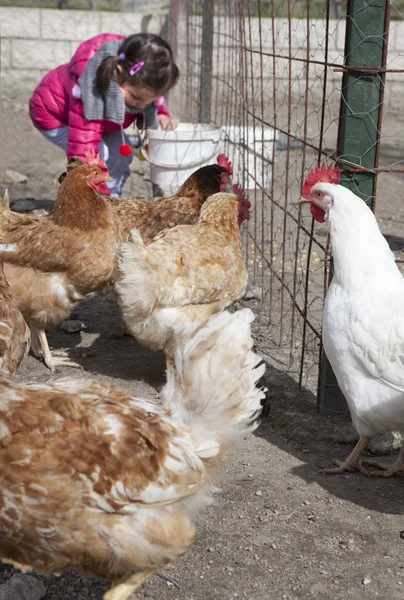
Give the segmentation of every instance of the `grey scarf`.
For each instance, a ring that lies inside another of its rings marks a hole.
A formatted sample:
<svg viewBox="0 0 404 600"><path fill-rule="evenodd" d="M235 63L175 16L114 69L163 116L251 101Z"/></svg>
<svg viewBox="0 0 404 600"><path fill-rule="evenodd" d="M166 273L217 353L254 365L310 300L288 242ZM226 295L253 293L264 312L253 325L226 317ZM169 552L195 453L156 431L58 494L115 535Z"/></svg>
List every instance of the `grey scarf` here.
<svg viewBox="0 0 404 600"><path fill-rule="evenodd" d="M157 111L157 107L153 104L148 105L143 111L135 108L126 106L124 100L123 94L117 82L112 80L105 93L96 87L96 72L99 66L104 59L110 56L117 56L119 47L122 45L122 40L115 40L104 43L88 63L78 81L81 91L81 97L83 104L85 118L90 121L97 120L107 120L122 125L125 117L125 113L137 114L142 118L143 122L139 126L154 129L158 128Z"/></svg>

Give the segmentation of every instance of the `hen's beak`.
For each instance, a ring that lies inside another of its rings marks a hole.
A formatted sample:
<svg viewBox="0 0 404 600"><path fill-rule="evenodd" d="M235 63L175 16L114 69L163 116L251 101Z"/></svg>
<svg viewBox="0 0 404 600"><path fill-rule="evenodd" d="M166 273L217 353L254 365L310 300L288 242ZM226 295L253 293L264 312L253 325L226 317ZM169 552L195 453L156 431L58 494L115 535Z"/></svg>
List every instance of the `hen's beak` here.
<svg viewBox="0 0 404 600"><path fill-rule="evenodd" d="M309 203L312 201L308 199L301 196L297 201L293 202L293 204L298 205L305 203Z"/></svg>

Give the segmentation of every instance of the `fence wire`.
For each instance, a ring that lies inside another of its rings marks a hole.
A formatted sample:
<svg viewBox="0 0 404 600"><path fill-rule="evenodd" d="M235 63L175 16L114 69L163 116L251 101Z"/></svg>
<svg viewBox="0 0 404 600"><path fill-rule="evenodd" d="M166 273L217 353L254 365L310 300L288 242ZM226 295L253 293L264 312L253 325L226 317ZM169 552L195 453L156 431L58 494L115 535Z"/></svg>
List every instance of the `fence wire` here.
<svg viewBox="0 0 404 600"><path fill-rule="evenodd" d="M280 365L315 392L317 387L321 346L321 323L323 304L328 283L329 245L326 226L314 226L309 212L295 205L308 170L325 157L337 157L340 107L344 99L342 79L346 64L345 57L346 3L341 1L279 0L171 0L171 9L175 19L175 46L182 75L181 112L183 121L198 122L206 111L206 102L210 121L225 128L225 150L234 163L234 181L246 187L253 206L252 218L244 232L244 247L252 285L257 289L261 304L261 320L267 327L266 345L269 354L276 352ZM384 105L383 120L374 114L375 126L378 133L373 195L379 178L379 195L383 193L381 224L388 219L389 212L404 221L404 207L397 216L397 207L391 209L391 203L404 179L403 140L397 124L404 104L403 56L404 26L400 4L374 0L365 4L378 6L394 19L381 41L387 51L384 68L377 70L383 85ZM353 172L363 169L361 155L347 161L344 167ZM201 85L203 69L209 69L211 92ZM355 10L352 2L347 11L355 29ZM404 241L396 234L398 247L392 249L398 251L404 248ZM209 38L205 27L211 28L212 51L209 55ZM358 71L358 78L367 78L366 69ZM353 114L360 119L362 115L357 111Z"/></svg>

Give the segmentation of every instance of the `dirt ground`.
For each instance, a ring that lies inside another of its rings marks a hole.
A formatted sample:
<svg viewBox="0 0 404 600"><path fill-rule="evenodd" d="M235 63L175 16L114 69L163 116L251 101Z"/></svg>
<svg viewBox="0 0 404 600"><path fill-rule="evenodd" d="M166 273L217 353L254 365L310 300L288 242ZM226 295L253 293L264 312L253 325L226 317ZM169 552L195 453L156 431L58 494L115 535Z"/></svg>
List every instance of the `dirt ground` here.
<svg viewBox="0 0 404 600"><path fill-rule="evenodd" d="M259 428L237 447L233 461L225 469L216 503L205 511L198 521L198 536L194 547L173 568L155 576L139 590L137 597L152 600L229 600L233 598L263 600L332 599L402 599L404 595L404 556L403 483L401 479L371 479L358 474L323 476L317 473L320 465L329 465L333 456L346 457L357 438L347 416L318 414L312 390L299 390L295 380L279 368L276 353L268 338L265 316L259 314L259 302L250 294L244 303L258 313L254 328L257 350L268 362L265 383L269 389L267 406ZM111 381L135 395L154 397L164 381L164 360L162 354L149 352L129 337L119 337L120 318L116 307L99 297L83 302L71 316L86 323L87 331L69 335L58 326L49 331L50 348L65 348L83 369L62 368L57 374L79 377L99 377ZM28 177L27 183L8 186L12 202L18 207L50 206L57 192L56 176L63 170L64 156L34 131L24 111L10 109L1 113L0 180L6 168L17 170ZM68 573L59 577L40 576L46 588L45 600L100 600L109 583ZM381 207L381 214L388 226L386 230L400 247L404 208L400 195L389 194L396 200ZM145 164L138 162L125 192L134 196L147 198L152 191ZM18 381L47 380L51 375L44 365L29 356L17 376ZM15 571L9 564L0 567L0 585L10 579ZM372 447L375 452L384 452L381 443ZM391 184L402 188L402 182L395 178ZM7 187L0 182L0 194Z"/></svg>

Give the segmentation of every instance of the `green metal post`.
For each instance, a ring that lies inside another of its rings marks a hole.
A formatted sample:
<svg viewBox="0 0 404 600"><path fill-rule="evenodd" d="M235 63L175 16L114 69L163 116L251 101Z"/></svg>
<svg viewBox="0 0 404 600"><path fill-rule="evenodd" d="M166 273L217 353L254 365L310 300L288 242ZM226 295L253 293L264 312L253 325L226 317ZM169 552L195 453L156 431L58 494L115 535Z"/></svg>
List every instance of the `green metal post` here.
<svg viewBox="0 0 404 600"><path fill-rule="evenodd" d="M342 168L341 183L363 199L373 210L377 179L376 173L355 170L358 166L370 170L378 167L379 151L385 74L383 70L386 66L387 46L390 15L390 0L348 0L346 23L344 74L343 72L337 153ZM337 384L335 376L324 352L321 361L319 407L342 413L347 410L346 402Z"/></svg>
<svg viewBox="0 0 404 600"><path fill-rule="evenodd" d="M200 94L199 119L200 123L209 123L211 119L211 103L212 81L213 36L214 18L214 0L203 0L202 9L202 35L201 58Z"/></svg>

